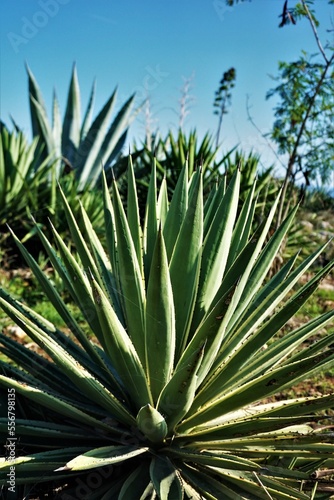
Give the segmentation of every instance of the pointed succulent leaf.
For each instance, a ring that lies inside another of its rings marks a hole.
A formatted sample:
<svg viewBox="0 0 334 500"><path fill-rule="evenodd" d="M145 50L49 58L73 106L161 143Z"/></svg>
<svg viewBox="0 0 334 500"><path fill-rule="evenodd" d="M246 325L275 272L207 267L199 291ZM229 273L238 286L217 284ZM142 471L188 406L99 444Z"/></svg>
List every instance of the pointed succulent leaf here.
<svg viewBox="0 0 334 500"><path fill-rule="evenodd" d="M147 283L151 266L152 257L158 231L157 202L157 187L156 164L156 160L154 159L152 167L151 175L148 189L143 234L144 261L145 275L145 282Z"/></svg>
<svg viewBox="0 0 334 500"><path fill-rule="evenodd" d="M140 217L138 199L135 181L135 178L132 160L130 155L128 165L128 180L127 203L127 217L130 231L134 245L136 250L137 258L141 271L143 276L143 236L141 227L140 222Z"/></svg>
<svg viewBox="0 0 334 500"><path fill-rule="evenodd" d="M75 245L81 261L85 269L89 269L95 274L97 274L97 268L94 260L89 250L84 237L79 227L76 219L69 205L65 195L60 185L58 187L63 205L67 221L71 234L73 241Z"/></svg>
<svg viewBox="0 0 334 500"><path fill-rule="evenodd" d="M226 190L226 177L222 178L217 186L216 184L214 189L212 190L212 194L208 198L205 203L204 218L204 237L206 236L219 207L225 194Z"/></svg>
<svg viewBox="0 0 334 500"><path fill-rule="evenodd" d="M215 399L210 401L203 405L199 411L194 413L183 425L188 427L204 423L217 418L226 407L231 411L256 401L266 398L280 390L292 385L297 382L311 369L320 369L328 361L332 362L334 358L334 354L325 351L320 355L315 355L293 363L288 363L278 368L266 371L265 373L228 392L220 391L219 382L215 388Z"/></svg>
<svg viewBox="0 0 334 500"><path fill-rule="evenodd" d="M145 292L143 280L135 248L128 223L115 181L113 184L113 199L114 221L116 230L117 246L118 272L121 291L121 298L124 310L124 313L128 328L128 334L132 341L143 365L145 367L145 311Z"/></svg>
<svg viewBox="0 0 334 500"><path fill-rule="evenodd" d="M90 172L94 166L105 137L106 130L112 114L116 98L116 90L115 90L91 125L83 141L81 142L77 152L75 168L79 182L79 189L82 189L89 181Z"/></svg>
<svg viewBox="0 0 334 500"><path fill-rule="evenodd" d="M173 295L165 247L161 230L159 231L152 259L151 268L148 285L146 305L146 315L145 326L146 366L152 394L154 401L157 401L159 394L170 378L173 369L175 349L175 316Z"/></svg>
<svg viewBox="0 0 334 500"><path fill-rule="evenodd" d="M175 427L183 418L187 413L193 402L197 385L197 373L203 358L204 346L201 346L197 351L193 352L192 358L189 360L188 365L176 370L168 383L163 390L159 398L157 409L162 414L163 414L168 425L169 432L173 432Z"/></svg>
<svg viewBox="0 0 334 500"><path fill-rule="evenodd" d="M166 457L154 457L151 462L150 471L151 480L159 499L164 500L182 500L184 499L182 484L178 472L175 468L170 460Z"/></svg>
<svg viewBox="0 0 334 500"><path fill-rule="evenodd" d="M198 385L200 385L209 372L216 358L224 338L224 330L220 325L227 312L240 276L247 265L248 261L256 246L256 242L250 241L240 254L224 277L220 287L213 302L214 306L206 315L196 330L191 340L184 351L179 363L186 364L188 355L202 343L206 340L206 346L204 358L198 373Z"/></svg>
<svg viewBox="0 0 334 500"><path fill-rule="evenodd" d="M46 144L50 147L49 137L44 134L48 131L49 127L46 108L40 89L33 74L30 70L26 64L26 68L28 75L28 86L29 90L30 110L31 121L32 129L32 133L34 137L38 136L42 136ZM48 149L48 153L50 153L52 149Z"/></svg>
<svg viewBox="0 0 334 500"><path fill-rule="evenodd" d="M230 249L226 266L226 270L228 271L230 267L235 261L240 253L244 248L249 240L250 235L252 228L256 204L256 200L254 196L255 191L256 187L256 182L254 182L250 189L247 197L245 202L242 207L239 217L237 219L233 232Z"/></svg>
<svg viewBox="0 0 334 500"><path fill-rule="evenodd" d="M222 318L217 334L221 340L221 345L226 338L226 330L232 316L238 308L241 297L243 297L244 288L249 284L249 277L261 251L262 246L266 238L277 207L279 198L277 198L272 206L265 223L260 234L257 235L255 248L244 269L243 273L240 275L237 269L236 269L238 281L233 294L230 298L227 309ZM249 290L256 292L256 286L261 286L256 283Z"/></svg>
<svg viewBox="0 0 334 500"><path fill-rule="evenodd" d="M149 471L147 464L143 463L136 468L128 477L124 482L120 491L118 499L121 500L141 500L144 498L142 495L148 486L150 482L150 478Z"/></svg>
<svg viewBox="0 0 334 500"><path fill-rule="evenodd" d="M96 264L97 274L99 278L101 287L106 295L109 299L119 319L124 326L125 322L117 291L116 282L112 267L99 238L94 229L87 213L81 204L81 210L83 225L85 229L86 240L92 251L92 255Z"/></svg>
<svg viewBox="0 0 334 500"><path fill-rule="evenodd" d="M61 157L61 142L62 128L61 117L58 99L57 98L56 92L54 91L53 99L52 114L52 131L57 157Z"/></svg>
<svg viewBox="0 0 334 500"><path fill-rule="evenodd" d="M308 397L278 401L271 403L260 404L252 407L249 406L243 409L222 414L213 421L211 427L206 423L195 428L190 433L193 446L199 449L207 448L207 441L211 442L215 448L225 450L229 448L232 442L236 444L235 438L242 439L248 438L251 436L287 428L294 425L310 422L310 414L328 407L334 400L334 395L318 397ZM179 436L182 440L186 435Z"/></svg>
<svg viewBox="0 0 334 500"><path fill-rule="evenodd" d="M166 178L164 177L160 186L157 205L157 212L158 222L163 230L165 223L168 213L169 206L168 197Z"/></svg>
<svg viewBox="0 0 334 500"><path fill-rule="evenodd" d="M119 279L118 260L118 254L117 241L115 219L114 209L112 204L109 190L104 171L102 173L103 201L104 203L104 215L106 238L106 245L110 263L113 271L113 278L114 278L116 287L115 290L119 299L119 303L122 303L121 296L121 291Z"/></svg>
<svg viewBox="0 0 334 500"><path fill-rule="evenodd" d="M200 282L194 315L194 322L198 324L204 313L208 310L215 295L221 283L223 277L231 242L233 228L237 212L240 180L240 172L237 170L216 213L203 243L202 261Z"/></svg>
<svg viewBox="0 0 334 500"><path fill-rule="evenodd" d="M89 129L90 129L93 111L94 102L95 96L96 83L94 80L90 94L88 103L81 128L80 135L80 142L82 142L85 138Z"/></svg>
<svg viewBox="0 0 334 500"><path fill-rule="evenodd" d="M242 368L239 368L240 380L248 380L262 373L264 370L284 362L293 351L322 329L327 327L333 321L334 311L329 312L311 321L305 325L292 332L288 333L281 342L271 344L264 349L254 357L251 362L247 364L247 367L243 364ZM333 341L333 334L326 336L325 341L314 345L313 353L319 352ZM270 324L266 323L263 329L261 328L259 333L264 335L271 334L270 330L271 322L267 322ZM239 383L236 379L236 377L232 377L231 380L230 388ZM250 350L252 350L252 344L250 344ZM304 351L301 356L305 356ZM311 356L312 351L308 352Z"/></svg>
<svg viewBox="0 0 334 500"><path fill-rule="evenodd" d="M45 351L63 371L65 376L69 378L77 388L87 394L87 396L109 411L116 413L122 421L131 422L131 416L121 402L86 369L80 365L78 361L73 357L52 338L47 332L35 326L26 318L15 310L16 322L35 342L43 347ZM9 311L13 309L9 304L5 304L2 298L0 301L3 308Z"/></svg>
<svg viewBox="0 0 334 500"><path fill-rule="evenodd" d="M91 278L91 285L97 313L103 334L105 349L109 356L124 386L131 395L131 399L138 409L146 403L151 403L152 399L143 367L139 357L132 342L124 328L120 322L113 308L101 289L95 279Z"/></svg>
<svg viewBox="0 0 334 500"><path fill-rule="evenodd" d="M62 130L62 154L73 166L75 163L75 155L80 143L80 130L81 122L80 99L80 91L75 64L73 67L69 90L68 93L66 109Z"/></svg>
<svg viewBox="0 0 334 500"><path fill-rule="evenodd" d="M164 227L164 238L166 245L167 254L169 262L173 252L175 243L178 237L179 232L185 217L188 206L188 165L186 161L183 167L177 182L169 208Z"/></svg>
<svg viewBox="0 0 334 500"><path fill-rule="evenodd" d="M194 186L192 194L189 200L189 204L178 236L170 262L170 274L174 299L177 337L176 335L176 355L175 360L177 361L186 345L191 325L192 315L194 309L199 278L202 254L203 232L203 204L202 181L202 173L199 171L194 174ZM187 259L183 259L186 254Z"/></svg>
<svg viewBox="0 0 334 500"><path fill-rule="evenodd" d="M131 96L125 103L116 116L106 134L95 161L91 166L90 177L94 186L99 177L101 165L108 167L110 163L122 149L126 141L127 129L134 118L134 114L131 115L132 106L134 100L134 96Z"/></svg>
<svg viewBox="0 0 334 500"><path fill-rule="evenodd" d="M200 495L200 499L202 499L204 494L209 500L215 500L218 498L225 498L231 500L243 500L246 498L240 488L235 488L226 481L224 482L218 480L217 478L213 477L214 471L206 470L204 468L192 467L184 463L182 466L182 475L194 488ZM254 497L254 499L260 497Z"/></svg>
<svg viewBox="0 0 334 500"><path fill-rule="evenodd" d="M30 98L31 107L34 111L35 121L38 134L33 137L39 137L39 140L41 140L43 145L45 145L44 156L45 157L48 155L55 155L55 143L53 139L51 127L49 123L48 118L41 103L38 101L31 95Z"/></svg>
<svg viewBox="0 0 334 500"><path fill-rule="evenodd" d="M46 276L41 270L34 258L29 253L13 233L12 234L21 253L32 270L47 297L68 326L84 348L95 360L101 362L92 345L82 331L77 322L66 306L64 302L54 286L50 282Z"/></svg>
<svg viewBox="0 0 334 500"><path fill-rule="evenodd" d="M91 469L125 461L142 454L146 452L149 449L144 447L140 448L135 448L132 446L127 446L107 446L93 449L83 454L78 456L66 463L65 467L61 467L56 471L69 470L74 471Z"/></svg>
<svg viewBox="0 0 334 500"><path fill-rule="evenodd" d="M262 251L253 267L248 279L247 282L243 283L242 300L239 299L238 303L227 326L227 336L236 322L240 320L242 313L246 311L246 307L259 289L269 270L294 218L298 207L295 207L270 239Z"/></svg>
<svg viewBox="0 0 334 500"><path fill-rule="evenodd" d="M223 362L226 368L220 371L220 377L229 380L229 386L235 374L238 373L238 380L241 376L240 371L246 359L249 359L250 354L255 352L263 347L285 324L290 318L294 316L297 312L315 291L325 272L321 273L317 281L310 281L302 288L303 293L299 292L292 297L284 306L265 323L263 327L256 329L257 325L266 318L272 314L272 312L277 305L287 294L313 260L312 258L311 262L304 263L282 283L274 288L266 297L259 301L259 305L252 314L249 315L249 321L245 321L239 330L236 331L233 338L229 344L216 360L215 366L219 366ZM281 361L286 354L282 344L280 355ZM324 316L322 324L323 325L332 318L330 314L327 320ZM297 346L293 344L289 349L293 349ZM247 370L251 366L247 362ZM262 354L258 357L263 361ZM273 363L275 357L271 357Z"/></svg>
<svg viewBox="0 0 334 500"><path fill-rule="evenodd" d="M80 266L67 247L63 240L55 229L51 224L51 228L59 250L61 257L66 269L67 274L66 278L70 284L70 290L73 291L73 298L81 310L92 330L102 345L104 345L104 339L100 324L96 316L94 301L88 277L82 270Z"/></svg>
<svg viewBox="0 0 334 500"><path fill-rule="evenodd" d="M196 452L190 449L178 449L177 447L169 448L167 446L166 451L172 458L181 458L185 462L191 462L209 466L220 467L226 469L252 471L261 471L261 466L255 462L241 457L235 454L232 457L229 453L215 452L215 453L206 451Z"/></svg>
<svg viewBox="0 0 334 500"><path fill-rule="evenodd" d="M65 417L74 419L76 421L88 426L90 425L94 428L98 428L108 432L109 427L108 425L77 408L73 405L57 397L35 387L29 386L28 384L16 381L11 378L0 375L0 385L7 388L14 388L17 393L24 396L35 403L39 404L43 407L49 408L56 413Z"/></svg>

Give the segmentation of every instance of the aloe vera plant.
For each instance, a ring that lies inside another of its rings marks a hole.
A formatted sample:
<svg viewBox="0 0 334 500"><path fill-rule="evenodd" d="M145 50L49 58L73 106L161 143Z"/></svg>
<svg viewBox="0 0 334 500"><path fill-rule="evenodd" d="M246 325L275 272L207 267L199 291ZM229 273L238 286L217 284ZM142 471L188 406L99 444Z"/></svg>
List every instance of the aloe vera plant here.
<svg viewBox="0 0 334 500"><path fill-rule="evenodd" d="M92 337L76 322L61 297L17 238L17 244L51 302L63 319L66 330L61 331L1 289L0 306L40 348L40 352L32 351L5 335L0 336L2 353L15 363L1 361L0 388L3 408L9 390L16 390L16 434L20 439L16 458L0 460L0 483L5 488L10 467L15 466L16 482L22 496L35 491L33 485L39 482L52 482L61 498L114 499L300 499L329 498L333 489L329 480L330 469L334 469L333 436L328 426L320 425L326 411L334 406L334 394L274 401L269 399L298 381L332 365L334 334L329 332L311 344L304 343L331 323L334 310L281 336L283 326L305 302L334 264L330 263L296 291L295 285L324 249L325 245L296 266L297 255L290 258L274 276L268 278L268 271L298 209L294 208L276 232L268 236L278 203L277 199L254 234L251 229L256 206L255 183L239 211L240 171L236 171L227 188L222 182L203 204L203 175L200 168L189 177L186 163L170 200L165 180L157 189L155 166L151 175L144 221L140 221L133 168L130 161L128 173L128 192L125 212L114 180L110 194L104 179L104 214L107 246L103 248L84 210L81 215L85 231L81 232L65 198L63 202L78 260L72 255L54 227L55 248L40 230L40 237L52 263L78 306ZM5 442L8 435L8 418L2 415L0 422L1 439Z"/></svg>
<svg viewBox="0 0 334 500"><path fill-rule="evenodd" d="M101 164L107 169L117 159L124 145L128 129L136 114L133 110L134 94L122 105L116 116L112 119L116 103L117 90L115 90L93 121L93 110L95 94L95 83L92 87L87 107L82 121L81 116L81 110L80 89L75 64L73 67L67 100L65 114L62 123L57 97L54 93L52 108L52 122L50 123L42 94L33 74L27 66L31 121L33 136L39 138L39 143L43 145L45 155L52 155L57 164L57 176L58 178L63 168L73 170L79 183L78 188L80 192L87 187L94 187L101 177Z"/></svg>

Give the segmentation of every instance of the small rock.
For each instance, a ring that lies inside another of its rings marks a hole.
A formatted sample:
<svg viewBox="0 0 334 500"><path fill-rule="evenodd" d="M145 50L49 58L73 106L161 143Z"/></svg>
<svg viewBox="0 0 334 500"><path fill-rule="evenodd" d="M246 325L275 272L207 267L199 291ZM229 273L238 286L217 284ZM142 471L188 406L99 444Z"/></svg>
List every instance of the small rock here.
<svg viewBox="0 0 334 500"><path fill-rule="evenodd" d="M25 336L26 338L26 334L19 326L15 325L10 325L12 326L8 326L7 329L8 334L12 335L16 337L20 340L22 340Z"/></svg>
<svg viewBox="0 0 334 500"><path fill-rule="evenodd" d="M319 223L319 225L321 228L330 230L331 226L331 223L327 221L323 220L322 219Z"/></svg>
<svg viewBox="0 0 334 500"><path fill-rule="evenodd" d="M301 221L300 224L307 229L310 229L308 230L313 231L314 227L314 226L311 222L307 221Z"/></svg>

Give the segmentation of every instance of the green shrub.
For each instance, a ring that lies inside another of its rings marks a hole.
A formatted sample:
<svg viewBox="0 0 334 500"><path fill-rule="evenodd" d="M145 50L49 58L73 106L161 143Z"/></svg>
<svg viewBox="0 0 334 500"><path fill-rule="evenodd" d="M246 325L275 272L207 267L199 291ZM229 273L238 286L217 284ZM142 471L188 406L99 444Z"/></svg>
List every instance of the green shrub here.
<svg viewBox="0 0 334 500"><path fill-rule="evenodd" d="M50 174L52 165L49 157L42 161L42 148L38 146L38 140L36 139L29 144L22 131L14 127L13 131L9 130L4 123L0 122L0 228L2 235L2 245L4 242L7 231L5 227L6 223L10 220L14 229L17 230L22 237L27 234L31 228L31 224L29 216L28 207L33 211L38 210L41 204L41 199L48 206L51 201L51 193L48 187L48 178Z"/></svg>
<svg viewBox="0 0 334 500"><path fill-rule="evenodd" d="M279 188L278 182L274 179L272 166L265 169L260 167L260 157L253 153L246 154L235 147L225 153L221 154L221 148L214 146L214 138L208 133L199 141L196 130L191 131L187 136L180 128L176 136L170 130L165 138L161 138L157 135L150 147L145 143L141 149L135 145L132 155L136 179L138 184L137 189L140 208L145 207L147 190L150 178L152 161L156 162L158 183L166 178L169 193L171 197L185 162L187 159L189 178L200 167L203 174L203 185L204 201L209 196L210 192L215 190L218 183L224 179L227 184L237 169L241 172L240 183L240 204L245 200L256 179L256 194L258 198L258 205L264 207L268 202L272 203L277 195ZM123 174L126 169L127 158L123 157L120 161L115 164L114 173L119 182L122 197L126 199L126 181Z"/></svg>
<svg viewBox="0 0 334 500"><path fill-rule="evenodd" d="M46 482L45 489L52 486L61 498L118 499L280 499L329 498L328 485L317 477L327 477L334 466L332 431L320 425L325 411L333 406L334 394L269 402L274 394L332 365L334 334L328 334L306 348L304 342L333 319L333 310L282 336L280 330L306 301L333 266L333 261L295 292L291 293L300 278L323 251L325 244L296 267L296 254L269 280L268 272L295 214L294 208L281 226L268 237L278 202L277 198L256 233L251 230L256 204L254 183L239 212L240 171L236 171L228 187L222 183L203 204L203 174L199 168L188 178L187 164L182 171L170 201L165 180L157 191L155 167L151 176L144 221L141 226L133 170L130 163L128 179L127 213L123 208L116 183L112 184L112 197L104 183L104 214L107 249L103 248L83 209L81 231L63 195L63 201L74 247L80 258L79 264L53 226L57 251L37 227L40 237L54 267L64 282L95 337L93 343L81 329L53 285L17 239L17 244L48 297L72 333L68 335L0 290L0 306L40 348L39 354L1 334L2 352L16 364L1 362L0 399L4 408L8 389L16 392L16 432L20 439L20 451L14 460L0 460L0 484L6 488L10 466L15 466L16 483L22 497L29 493L30 484ZM8 437L8 417L0 418L0 434L4 443Z"/></svg>
<svg viewBox="0 0 334 500"><path fill-rule="evenodd" d="M17 126L11 131L0 121L0 232L1 256L4 261L12 259L18 261L11 244L7 227L8 222L19 237L30 240L29 244L36 257L40 253L41 247L39 239L35 238L36 230L31 218L31 213L37 218L41 229L50 235L48 220L51 216L59 232L64 236L67 230L66 219L63 206L57 186L58 181L56 160L52 160L52 155L47 156L43 161L43 149L37 137L29 144L22 131ZM103 217L103 202L100 188L91 188L88 183L80 192L80 199L78 198L79 184L74 172L69 172L59 180L68 202L78 219L81 209L79 205L83 205L92 223L102 237Z"/></svg>
<svg viewBox="0 0 334 500"><path fill-rule="evenodd" d="M150 179L152 165L152 161L156 161L157 174L157 178L160 183L165 176L167 182L168 190L171 197L185 162L187 159L189 178L200 167L203 173L204 194L207 195L216 184L223 174L222 166L224 161L224 158L231 154L233 150L227 153L223 159L218 159L219 148L213 145L213 137L207 133L200 142L196 130L191 131L187 136L180 128L176 136L170 130L165 138L161 138L158 134L154 136L153 143L149 145L145 143L139 147L134 143L134 151L130 154L133 161L136 179L138 184L137 188L139 203L145 206L146 200L146 194ZM128 158L122 158L121 162L115 167L116 178L120 176L126 169ZM121 187L121 193L126 192L126 183L122 178Z"/></svg>

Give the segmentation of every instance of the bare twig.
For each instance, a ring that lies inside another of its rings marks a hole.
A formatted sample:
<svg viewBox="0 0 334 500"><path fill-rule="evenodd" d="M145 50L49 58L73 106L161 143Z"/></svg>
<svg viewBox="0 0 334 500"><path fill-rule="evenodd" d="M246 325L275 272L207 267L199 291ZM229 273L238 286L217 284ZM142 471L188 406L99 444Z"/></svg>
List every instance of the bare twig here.
<svg viewBox="0 0 334 500"><path fill-rule="evenodd" d="M194 74L193 73L190 77L186 78L184 78L184 84L181 90L181 96L179 100L180 105L179 124L179 128L181 129L184 125L185 120L186 116L190 113L189 107L190 103L194 101L194 97L190 94L191 84L194 78Z"/></svg>
<svg viewBox="0 0 334 500"><path fill-rule="evenodd" d="M151 151L152 141L152 132L151 128L152 124L152 120L150 104L150 99L148 95L147 98L145 102L145 111L144 109L145 117L145 131L146 143L149 151Z"/></svg>
<svg viewBox="0 0 334 500"><path fill-rule="evenodd" d="M272 496L270 494L268 490L262 482L257 474L253 471L253 473L255 476L261 487L263 488L265 492L271 500L274 500Z"/></svg>
<svg viewBox="0 0 334 500"><path fill-rule="evenodd" d="M286 168L285 164L282 161L270 142L266 136L256 124L253 118L250 113L249 99L249 95L247 95L246 98L246 107L247 115L248 119L253 126L263 138L266 142L268 146L271 150L275 156L278 161L285 170Z"/></svg>
<svg viewBox="0 0 334 500"><path fill-rule="evenodd" d="M324 50L319 37L318 34L314 21L306 3L305 0L301 0L306 13L312 28L313 32L315 38L320 51L327 65L329 61Z"/></svg>
<svg viewBox="0 0 334 500"><path fill-rule="evenodd" d="M311 474L311 478L314 479L316 479L328 476L334 475L334 469L324 469L326 470L321 470L315 471L315 472Z"/></svg>

